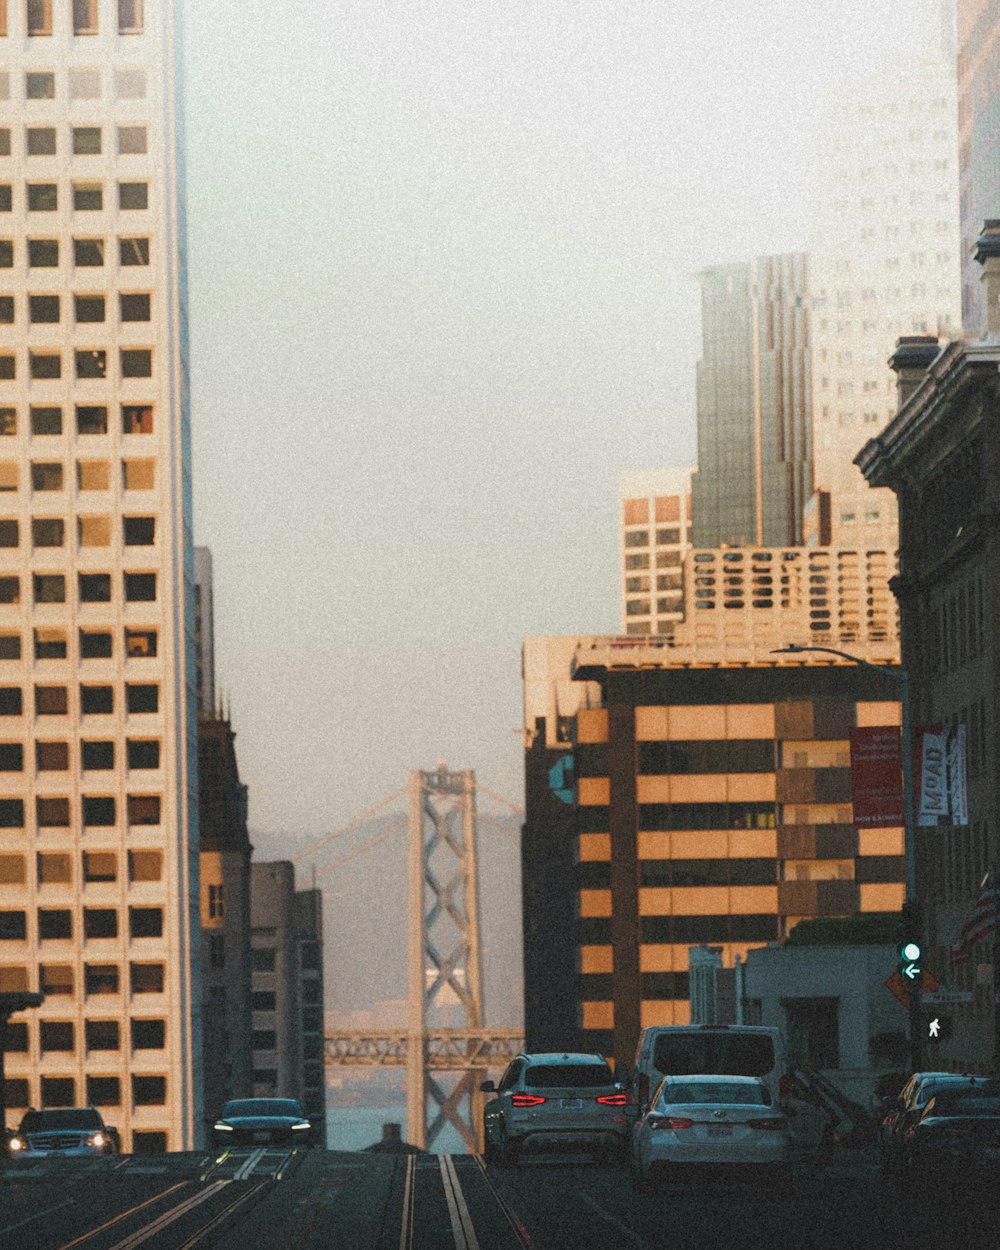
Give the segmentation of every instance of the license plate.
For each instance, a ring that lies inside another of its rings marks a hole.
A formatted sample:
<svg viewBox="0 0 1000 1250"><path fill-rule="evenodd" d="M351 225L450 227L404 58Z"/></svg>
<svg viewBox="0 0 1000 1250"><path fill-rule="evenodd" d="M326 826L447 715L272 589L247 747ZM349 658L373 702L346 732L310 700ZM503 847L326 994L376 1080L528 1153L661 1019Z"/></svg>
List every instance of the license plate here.
<svg viewBox="0 0 1000 1250"><path fill-rule="evenodd" d="M255 1143L268 1143L270 1139L270 1134L265 1131L263 1132L255 1132L254 1139Z"/></svg>
<svg viewBox="0 0 1000 1250"><path fill-rule="evenodd" d="M583 1105L582 1099L562 1099L562 1107L566 1109L581 1109Z"/></svg>
<svg viewBox="0 0 1000 1250"><path fill-rule="evenodd" d="M731 1126L708 1126L708 1137L729 1137L733 1134Z"/></svg>

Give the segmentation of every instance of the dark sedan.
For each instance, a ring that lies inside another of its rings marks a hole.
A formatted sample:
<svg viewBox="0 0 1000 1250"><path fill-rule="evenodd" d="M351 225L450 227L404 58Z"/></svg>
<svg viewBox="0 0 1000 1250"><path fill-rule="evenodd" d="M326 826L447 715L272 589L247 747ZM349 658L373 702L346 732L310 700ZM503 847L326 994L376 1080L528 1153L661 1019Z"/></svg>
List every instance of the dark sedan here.
<svg viewBox="0 0 1000 1250"><path fill-rule="evenodd" d="M979 1179L984 1174L993 1177L1000 1166L1000 1084L991 1082L972 1087L957 1087L942 1089L929 1101L917 1123L906 1132L904 1143L905 1156L911 1178L924 1181L936 1179L952 1182Z"/></svg>
<svg viewBox="0 0 1000 1250"><path fill-rule="evenodd" d="M228 1101L213 1128L213 1141L216 1146L232 1146L279 1145L305 1148L312 1144L312 1126L297 1100L276 1098L255 1098Z"/></svg>

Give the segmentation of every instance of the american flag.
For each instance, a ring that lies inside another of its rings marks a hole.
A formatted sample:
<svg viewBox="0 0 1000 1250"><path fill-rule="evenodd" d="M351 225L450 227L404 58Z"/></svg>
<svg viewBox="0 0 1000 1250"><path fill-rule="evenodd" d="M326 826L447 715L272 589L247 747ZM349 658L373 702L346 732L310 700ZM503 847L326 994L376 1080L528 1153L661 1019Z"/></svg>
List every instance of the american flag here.
<svg viewBox="0 0 1000 1250"><path fill-rule="evenodd" d="M998 909L1000 905L1000 890L990 881L983 889L972 910L967 918L957 941L952 944L952 961L957 964L966 960L975 942L992 934L997 927Z"/></svg>

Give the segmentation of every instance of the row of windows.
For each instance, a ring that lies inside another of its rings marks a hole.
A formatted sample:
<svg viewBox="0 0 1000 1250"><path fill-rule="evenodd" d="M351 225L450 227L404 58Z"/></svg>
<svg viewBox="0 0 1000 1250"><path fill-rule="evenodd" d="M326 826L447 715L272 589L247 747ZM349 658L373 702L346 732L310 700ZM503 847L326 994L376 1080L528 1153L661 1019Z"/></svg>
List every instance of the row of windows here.
<svg viewBox="0 0 1000 1250"><path fill-rule="evenodd" d="M39 156L53 156L58 154L57 128L53 126L27 126L25 130L25 153L28 157ZM73 155L101 155L103 150L103 128L99 126L70 126L70 149ZM116 155L146 155L148 146L147 126L123 125L116 128ZM7 155L11 154L9 142Z"/></svg>
<svg viewBox="0 0 1000 1250"><path fill-rule="evenodd" d="M706 943L745 942L765 942L779 939L779 916L771 914L727 915L709 916L640 916L640 941L645 944L668 944L691 945ZM576 939L578 945L609 945L611 941L611 918L577 918L576 923Z"/></svg>
<svg viewBox="0 0 1000 1250"><path fill-rule="evenodd" d="M110 827L116 823L117 799L113 796L83 796L80 801L80 819L83 828ZM37 828L56 828L71 827L71 800L67 797L37 797L34 802ZM158 825L161 819L161 801L159 795L126 795L126 818L129 826ZM0 798L0 828L25 828L25 801L20 798Z"/></svg>
<svg viewBox="0 0 1000 1250"><path fill-rule="evenodd" d="M122 971L118 964L110 963L86 963L83 968L84 993L88 996L119 995L122 985ZM165 983L165 966L159 963L131 962L127 968L129 992L133 995L164 992ZM41 964L38 971L40 988L46 996L71 996L75 993L76 970L72 965ZM29 969L22 965L0 965L0 992L21 992L29 985Z"/></svg>
<svg viewBox="0 0 1000 1250"><path fill-rule="evenodd" d="M66 521L61 518L36 518L30 520L30 536L33 549L62 548L65 544ZM110 545L112 517L77 517L77 538L79 547ZM148 546L155 544L155 517L127 517L122 519L123 542L127 546ZM0 519L0 548L12 549L19 547L20 523L17 519ZM84 597L84 587L81 580L79 596ZM0 596L0 602L9 602ZM95 526L94 521L103 523Z"/></svg>
<svg viewBox="0 0 1000 1250"><path fill-rule="evenodd" d="M72 940L74 936L74 912L67 908L37 908L37 935L39 940ZM82 907L82 935L87 939L118 938L120 913L117 908ZM163 910L159 907L139 907L129 906L128 911L128 934L130 939L159 938L163 936ZM28 937L28 912L18 909L0 910L0 941L26 941Z"/></svg>
<svg viewBox="0 0 1000 1250"><path fill-rule="evenodd" d="M643 831L752 829L776 828L776 804L756 802L724 803L663 803L638 805L638 828ZM608 832L610 827L610 809L606 806L577 808L577 832Z"/></svg>
<svg viewBox="0 0 1000 1250"><path fill-rule="evenodd" d="M35 685L34 690L35 716L68 714L69 691L65 685ZM79 685L79 709L81 714L113 714L115 702L113 685ZM155 713L159 710L159 687L155 684L125 683L126 710L130 714ZM0 686L0 716L21 716L24 710L23 692L21 686Z"/></svg>
<svg viewBox="0 0 1000 1250"><path fill-rule="evenodd" d="M75 375L76 380L102 380L108 378L108 352L103 349L76 349L73 355ZM152 349L121 348L119 352L119 377L124 378L152 378ZM34 380L57 380L63 376L61 351L29 351L28 356L29 377ZM0 380L14 380L16 376L16 355L0 356ZM4 316L4 297L0 297L0 323Z"/></svg>
<svg viewBox="0 0 1000 1250"><path fill-rule="evenodd" d="M80 745L80 771L106 771L115 769L115 742L111 740L81 740ZM70 743L63 741L35 741L35 767L38 772L48 771L65 772L70 770ZM126 739L126 765L129 770L159 769L161 755L160 742L154 739ZM0 742L0 773L24 772L24 745L20 742Z"/></svg>
<svg viewBox="0 0 1000 1250"><path fill-rule="evenodd" d="M114 850L87 850L80 856L81 878L85 883L109 883L117 881L119 876L119 856ZM73 884L73 860L68 852L37 852L35 859L36 880L38 885ZM130 883L158 882L162 876L162 852L155 850L129 850L127 854L128 879ZM0 885L27 885L28 862L22 854L0 853ZM71 970L67 969L68 988L59 992L72 993Z"/></svg>
<svg viewBox="0 0 1000 1250"><path fill-rule="evenodd" d="M41 1020L31 1026L25 1022L12 1022L8 1027L6 1049L9 1053L28 1053L31 1031L37 1031L39 1052L75 1052L77 1028L74 1021ZM120 1026L118 1020L85 1020L84 1025L84 1044L87 1052L96 1051L121 1050ZM134 1019L130 1021L131 1050L163 1050L166 1044L166 1021L162 1019Z"/></svg>
<svg viewBox="0 0 1000 1250"><path fill-rule="evenodd" d="M65 21L67 31L71 22L73 35L96 35L99 30L100 0L57 0L55 12L60 25ZM52 36L54 31L53 16L53 0L21 0L26 35L35 37ZM143 0L115 0L118 33L122 35L143 34ZM8 21L8 0L0 0L0 36L16 32L16 19ZM11 8L16 11L19 0L12 0Z"/></svg>
<svg viewBox="0 0 1000 1250"><path fill-rule="evenodd" d="M686 971L673 973L642 973L641 978L641 996L643 1000L679 999L686 1000L689 996L689 975ZM587 1001L609 1001L614 998L613 976L609 974L580 974L579 983L579 991L581 999Z"/></svg>
<svg viewBox="0 0 1000 1250"><path fill-rule="evenodd" d="M57 627L37 628L32 631L33 659L69 659L69 644L66 630ZM79 629L78 634L79 659L113 659L113 636L111 630ZM124 644L126 656L131 659L152 658L157 655L158 637L157 628L124 628ZM0 661L22 660L22 636L19 632L3 631L0 635Z"/></svg>
<svg viewBox="0 0 1000 1250"><path fill-rule="evenodd" d="M58 436L64 433L64 409L58 405L30 405L29 410L29 423L31 436ZM109 409L102 405L79 405L74 409L77 435L107 434L109 429ZM124 435L154 433L153 406L130 404L120 406L121 430ZM12 406L0 406L0 437L16 436L18 429L18 409Z"/></svg>
<svg viewBox="0 0 1000 1250"><path fill-rule="evenodd" d="M118 100L145 99L147 94L147 76L144 68L122 67L114 71L114 94ZM67 71L67 89L70 100L99 99L101 95L101 75L99 70L74 68ZM26 100L53 100L57 98L57 72L49 70L28 70L24 76L24 95ZM0 72L0 99L11 99L10 75Z"/></svg>
<svg viewBox="0 0 1000 1250"><path fill-rule="evenodd" d="M42 1108L72 1107L82 1105L77 1101L75 1077L41 1076L40 1081L40 1104ZM97 1107L117 1107L121 1105L121 1078L114 1076L86 1076L85 1081L86 1105ZM166 1078L134 1075L131 1079L133 1107L165 1105L166 1100ZM162 1153L166 1151L167 1135L163 1130L149 1131L132 1130L132 1152L136 1154ZM8 1107L26 1109L32 1105L29 1082L26 1078L8 1077L6 1083L6 1102Z"/></svg>
<svg viewBox="0 0 1000 1250"><path fill-rule="evenodd" d="M103 182L87 180L72 183L72 209L79 212L102 211L104 206L104 193ZM144 210L148 208L148 182L118 181L118 208L122 211ZM53 184L28 184L28 207L33 211L53 211L58 206L58 194ZM47 241L29 240L28 262L30 266L44 267L58 264L58 249L55 262L51 258L52 252L37 248L34 254L45 259L33 259L32 244ZM12 212L14 207L14 192L12 183L0 183L0 212Z"/></svg>
<svg viewBox="0 0 1000 1250"><path fill-rule="evenodd" d="M984 652L987 638L984 591L982 573L977 572L941 598L930 612L929 666L935 674L948 673L975 659Z"/></svg>
<svg viewBox="0 0 1000 1250"><path fill-rule="evenodd" d="M35 605L67 602L66 575L54 573L37 573L31 575L32 601ZM78 603L112 603L112 575L108 573L79 573L78 578ZM156 602L156 573L125 573L123 577L125 602ZM15 605L21 602L21 578L16 576L0 576L0 605Z"/></svg>
<svg viewBox="0 0 1000 1250"><path fill-rule="evenodd" d="M62 299L60 295L44 294L31 294L26 297L29 324L59 324L62 317ZM105 323L106 319L106 299L104 295L73 295L73 306L75 324ZM151 295L147 293L119 293L119 314L121 322L149 322L151 318ZM14 295L0 295L0 324L15 324L17 301Z"/></svg>
<svg viewBox="0 0 1000 1250"><path fill-rule="evenodd" d="M728 774L773 773L776 767L776 742L771 739L642 742L638 744L638 770L641 775L684 774Z"/></svg>
<svg viewBox="0 0 1000 1250"><path fill-rule="evenodd" d="M76 268L96 268L105 266L106 250L106 239L100 236L72 238L72 261ZM116 236L119 265L123 267L149 266L150 242L149 236ZM58 266L60 253L59 239L27 239L27 261L31 268L50 268ZM41 211L54 211L57 207L57 189L55 184L36 184L29 187L29 208ZM0 238L0 268L14 268L16 254L15 241L9 238Z"/></svg>
<svg viewBox="0 0 1000 1250"><path fill-rule="evenodd" d="M155 461L151 459L122 459L121 464L121 482L124 490L153 490L155 485ZM106 460L81 460L76 462L77 487L81 491L105 491L110 489L110 462ZM35 492L63 490L66 484L63 462L54 461L32 461L30 467L30 486ZM19 465L17 461L0 460L0 492L19 490Z"/></svg>

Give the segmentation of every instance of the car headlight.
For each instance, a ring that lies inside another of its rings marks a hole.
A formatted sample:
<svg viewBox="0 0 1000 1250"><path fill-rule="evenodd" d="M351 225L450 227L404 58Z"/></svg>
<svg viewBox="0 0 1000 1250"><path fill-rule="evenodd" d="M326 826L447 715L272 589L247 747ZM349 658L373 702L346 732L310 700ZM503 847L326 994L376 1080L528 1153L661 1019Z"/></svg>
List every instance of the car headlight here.
<svg viewBox="0 0 1000 1250"><path fill-rule="evenodd" d="M97 1148L103 1147L106 1143L106 1138L102 1133L98 1132L87 1139L87 1145Z"/></svg>
<svg viewBox="0 0 1000 1250"><path fill-rule="evenodd" d="M233 1126L221 1121L214 1124L214 1129L217 1131L229 1132L234 1131Z"/></svg>
<svg viewBox="0 0 1000 1250"><path fill-rule="evenodd" d="M308 1122L302 1122L291 1125L292 1131L302 1131L309 1130L312 1125Z"/></svg>
<svg viewBox="0 0 1000 1250"><path fill-rule="evenodd" d="M17 1152L27 1148L27 1142L20 1138L15 1136L10 1139L8 1144L10 1152Z"/></svg>

